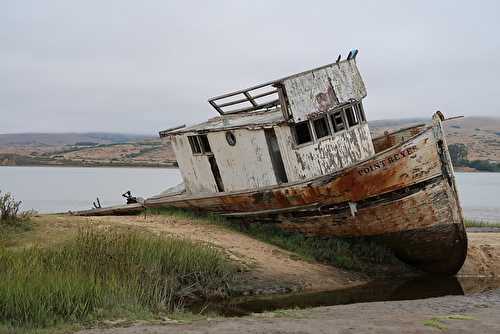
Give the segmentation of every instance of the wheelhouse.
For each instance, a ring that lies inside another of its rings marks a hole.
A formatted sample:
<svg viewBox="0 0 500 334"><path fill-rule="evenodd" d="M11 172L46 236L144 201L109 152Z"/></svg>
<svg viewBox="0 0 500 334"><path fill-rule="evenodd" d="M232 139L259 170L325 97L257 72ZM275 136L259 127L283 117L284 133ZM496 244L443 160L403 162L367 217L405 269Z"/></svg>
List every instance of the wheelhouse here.
<svg viewBox="0 0 500 334"><path fill-rule="evenodd" d="M279 184L295 182L331 173L350 166L373 155L374 149L362 102L366 95L366 90L356 64L357 51L351 51L347 59L284 78L209 99L209 103L220 115L200 124L160 132L160 136L171 140L187 193L212 193L256 189Z"/></svg>

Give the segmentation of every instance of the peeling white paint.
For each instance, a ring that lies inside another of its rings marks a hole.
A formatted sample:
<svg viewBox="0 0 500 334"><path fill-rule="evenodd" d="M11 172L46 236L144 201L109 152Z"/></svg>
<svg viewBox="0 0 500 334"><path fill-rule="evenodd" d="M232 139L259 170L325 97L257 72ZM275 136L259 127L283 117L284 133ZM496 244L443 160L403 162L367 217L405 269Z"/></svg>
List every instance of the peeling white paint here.
<svg viewBox="0 0 500 334"><path fill-rule="evenodd" d="M207 134L215 158L217 162L224 185L226 191L232 191L258 188L277 184L265 136L264 129L254 131L245 129L241 129L232 131L236 138L236 145L230 146L227 142L225 136L225 132L215 132Z"/></svg>
<svg viewBox="0 0 500 334"><path fill-rule="evenodd" d="M283 160L289 181L297 181L334 172L350 166L373 155L374 149L367 122L338 133L333 136L322 139L308 145L295 148L294 140L292 135L291 130L288 126L278 126L274 128L276 132Z"/></svg>
<svg viewBox="0 0 500 334"><path fill-rule="evenodd" d="M289 182L298 181L317 176L329 174L350 166L373 155L374 149L367 122L305 146L296 147L289 125L274 126L285 169ZM259 188L278 184L276 178L266 140L264 129L258 130L239 129L232 131L236 138L236 145L232 146L227 143L224 131L207 133L207 137L220 172L225 191L232 191ZM186 135L178 135L172 137L173 146L182 176L188 192L217 192L217 186L208 159L208 155L193 155Z"/></svg>
<svg viewBox="0 0 500 334"><path fill-rule="evenodd" d="M193 155L187 136L172 136L172 144L183 180L187 191L192 193L203 192L217 192L217 186L214 178L212 174L210 165L207 156L203 155Z"/></svg>
<svg viewBox="0 0 500 334"><path fill-rule="evenodd" d="M277 184L263 128L259 130L238 129L232 131L236 138L236 142L234 146L229 145L226 139L226 131L214 132L207 133L207 137L220 172L225 191L232 191L258 188ZM186 135L173 136L172 141L178 164L188 192L217 192L217 186L208 159L208 155L193 155Z"/></svg>
<svg viewBox="0 0 500 334"><path fill-rule="evenodd" d="M289 103L289 112L296 122L311 118L310 117L354 100L359 101L366 96L366 89L354 59L352 60L346 60L333 65L288 78L283 81Z"/></svg>

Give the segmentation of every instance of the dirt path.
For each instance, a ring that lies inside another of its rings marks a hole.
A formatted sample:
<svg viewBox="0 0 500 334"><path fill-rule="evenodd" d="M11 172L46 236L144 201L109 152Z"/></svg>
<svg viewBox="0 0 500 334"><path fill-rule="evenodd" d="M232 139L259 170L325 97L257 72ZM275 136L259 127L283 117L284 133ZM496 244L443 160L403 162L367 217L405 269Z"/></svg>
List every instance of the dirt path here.
<svg viewBox="0 0 500 334"><path fill-rule="evenodd" d="M231 259L241 264L246 270L241 289L250 290L255 294L283 292L297 290L314 291L329 290L361 284L367 282L367 277L331 266L304 261L293 254L277 247L257 240L243 234L231 231L221 226L195 223L187 219L172 218L163 216L153 216L145 218L140 216L132 217L111 217L89 218L95 222L126 225L143 228L155 233L166 233L185 238L210 243L222 248L230 255Z"/></svg>
<svg viewBox="0 0 500 334"><path fill-rule="evenodd" d="M117 333L130 334L146 333L150 334L171 333L187 333L191 334L206 333L222 334L237 333L243 334L250 333L438 333L442 332L451 333L500 333L500 289L496 291L469 296L455 296L409 301L365 303L339 306L324 307L302 310L283 311L252 315L248 317L219 319L198 321L188 324L138 325L127 328L118 328L102 330L96 329L79 332L79 334L113 334Z"/></svg>

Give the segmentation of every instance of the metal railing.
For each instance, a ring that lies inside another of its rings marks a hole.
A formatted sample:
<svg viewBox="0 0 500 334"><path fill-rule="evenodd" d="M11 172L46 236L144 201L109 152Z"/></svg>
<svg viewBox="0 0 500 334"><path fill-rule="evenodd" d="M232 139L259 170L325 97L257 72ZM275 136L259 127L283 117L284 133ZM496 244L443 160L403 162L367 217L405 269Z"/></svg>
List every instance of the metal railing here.
<svg viewBox="0 0 500 334"><path fill-rule="evenodd" d="M278 89L274 86L278 81L274 81L243 89L208 99L208 102L222 115L253 111L257 110L273 108L280 104Z"/></svg>

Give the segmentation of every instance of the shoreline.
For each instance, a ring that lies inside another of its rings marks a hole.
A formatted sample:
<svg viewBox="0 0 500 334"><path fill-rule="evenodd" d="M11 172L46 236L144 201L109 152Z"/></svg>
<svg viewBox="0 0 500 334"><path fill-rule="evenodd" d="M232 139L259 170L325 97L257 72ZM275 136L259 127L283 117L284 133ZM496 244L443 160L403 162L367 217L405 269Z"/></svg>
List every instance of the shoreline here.
<svg viewBox="0 0 500 334"><path fill-rule="evenodd" d="M178 168L176 162L171 162L160 165L156 164L127 164L115 163L89 164L49 164L51 163L43 164L44 163L36 164L0 164L0 167L63 167L86 168L138 168L161 169L165 169ZM456 173L473 174L489 174L487 173L496 174L500 172L485 171L479 170L462 169L459 167L454 167Z"/></svg>
<svg viewBox="0 0 500 334"><path fill-rule="evenodd" d="M34 164L14 165L10 165L5 164L5 165L0 164L0 167L24 167L22 168L31 167L56 167L69 168L67 167L76 168L133 168L156 169L178 169L178 166L173 163L170 165L154 165L126 164L103 164L89 165L81 164L83 165L74 164L76 165L70 164Z"/></svg>

